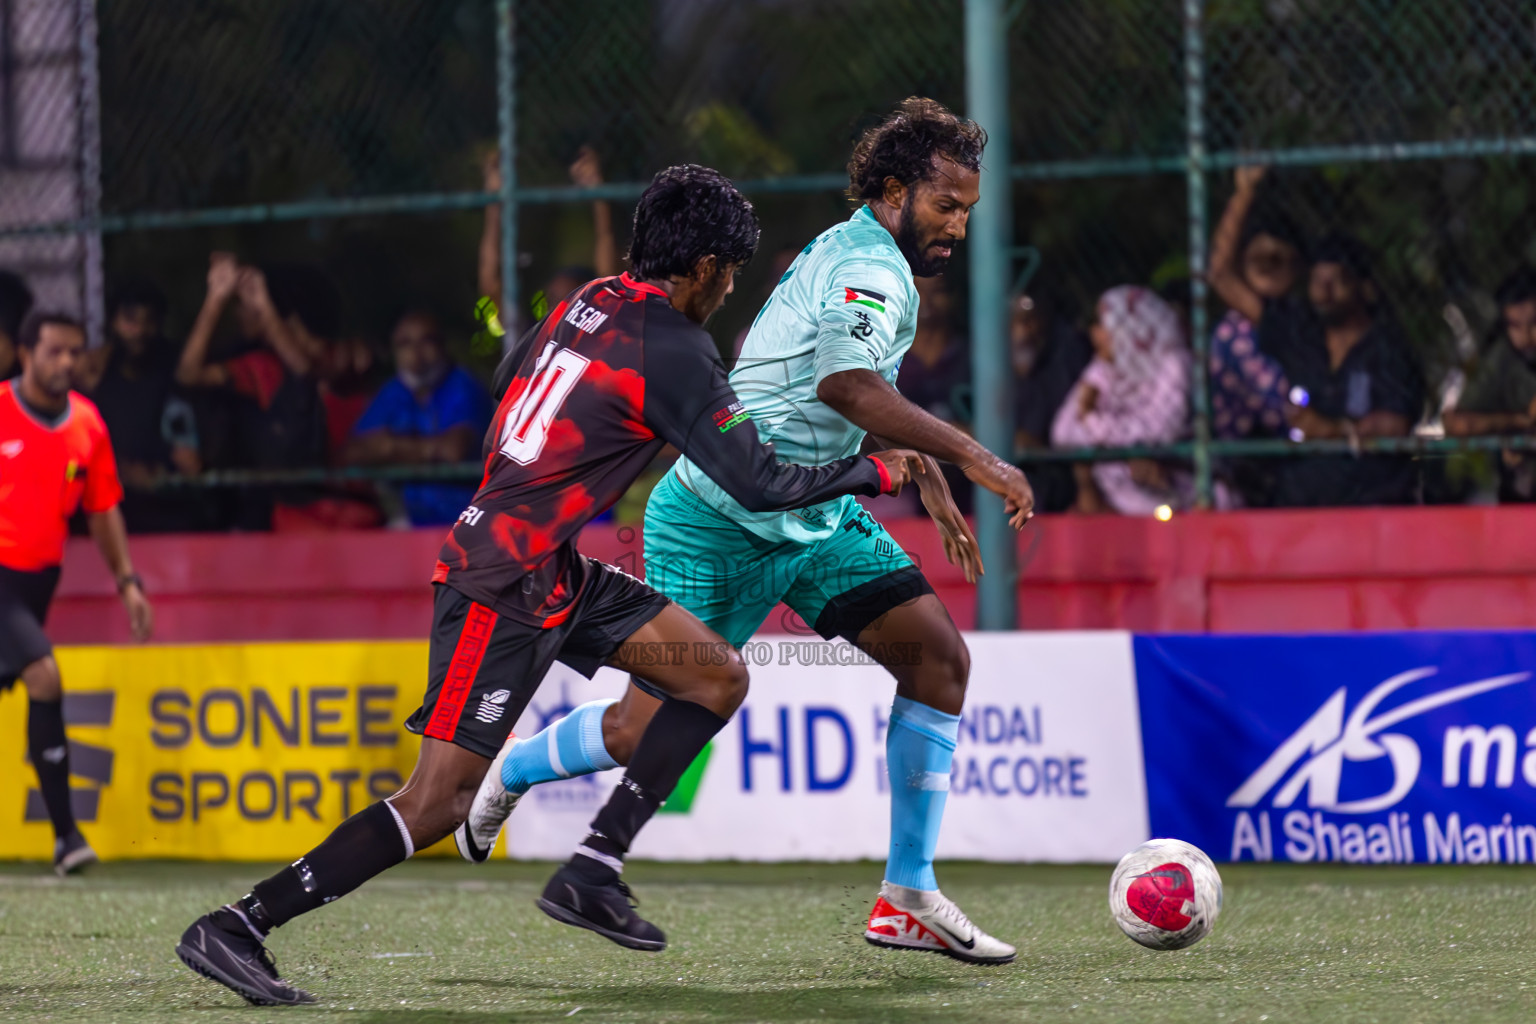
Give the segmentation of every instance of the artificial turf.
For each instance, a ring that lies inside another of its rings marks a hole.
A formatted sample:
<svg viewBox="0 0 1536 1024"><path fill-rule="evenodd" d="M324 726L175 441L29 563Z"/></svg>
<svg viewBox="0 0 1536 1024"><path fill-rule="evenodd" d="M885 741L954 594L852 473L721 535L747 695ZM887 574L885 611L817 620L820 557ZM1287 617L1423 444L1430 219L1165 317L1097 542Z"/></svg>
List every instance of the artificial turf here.
<svg viewBox="0 0 1536 1024"><path fill-rule="evenodd" d="M235 864L117 863L59 882L37 864L0 864L0 1019L37 1020L249 1022L275 1015L361 1022L622 1021L867 1021L895 1024L912 1021L1272 1021L1380 1022L1536 1020L1536 868L1525 866L1449 867L1225 866L1226 905L1212 937L1189 950L1159 954L1132 944L1110 922L1105 900L1109 867L940 864L944 887L980 925L1020 946L1016 964L973 968L933 955L876 950L860 939L879 874L878 865L633 865L628 873L646 914L667 931L671 946L661 954L634 953L546 918L532 903L552 865L419 861L396 869L347 898L280 929L270 944L286 977L320 997L318 1007L258 1010L185 969L171 952L182 928L196 915L241 894L270 868Z"/></svg>

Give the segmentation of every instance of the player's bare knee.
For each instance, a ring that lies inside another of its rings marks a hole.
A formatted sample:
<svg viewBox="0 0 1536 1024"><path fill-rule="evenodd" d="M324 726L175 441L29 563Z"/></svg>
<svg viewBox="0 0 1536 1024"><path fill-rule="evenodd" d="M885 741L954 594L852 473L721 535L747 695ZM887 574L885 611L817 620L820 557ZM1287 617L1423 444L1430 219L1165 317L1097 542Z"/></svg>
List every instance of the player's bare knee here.
<svg viewBox="0 0 1536 1024"><path fill-rule="evenodd" d="M616 704L610 707L603 716L602 725L603 744L610 756L621 766L627 766L639 741L649 721L649 716L624 715L615 711L621 706Z"/></svg>
<svg viewBox="0 0 1536 1024"><path fill-rule="evenodd" d="M946 650L936 666L937 685L954 706L962 706L967 687L970 670L970 654L963 638L956 634L954 644Z"/></svg>
<svg viewBox="0 0 1536 1024"><path fill-rule="evenodd" d="M749 673L746 665L739 652L732 650L724 665L719 667L714 682L717 695L717 705L714 709L724 717L730 717L744 701L749 689Z"/></svg>
<svg viewBox="0 0 1536 1024"><path fill-rule="evenodd" d="M50 655L32 662L20 674L30 700L42 702L50 702L62 699L62 681L58 666L54 658Z"/></svg>
<svg viewBox="0 0 1536 1024"><path fill-rule="evenodd" d="M970 655L963 639L956 633L951 642L931 643L924 645L919 662L898 686L898 694L949 714L959 714L964 702L970 668Z"/></svg>

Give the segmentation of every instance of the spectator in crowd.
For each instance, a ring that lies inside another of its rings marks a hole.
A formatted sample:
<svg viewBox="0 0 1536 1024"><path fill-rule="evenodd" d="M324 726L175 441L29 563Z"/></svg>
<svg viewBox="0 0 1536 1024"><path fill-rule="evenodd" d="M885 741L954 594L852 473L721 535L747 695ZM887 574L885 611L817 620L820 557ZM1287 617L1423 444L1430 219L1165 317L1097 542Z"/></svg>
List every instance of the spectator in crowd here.
<svg viewBox="0 0 1536 1024"><path fill-rule="evenodd" d="M1370 255L1360 241L1339 233L1322 239L1313 250L1306 297L1263 298L1249 286L1232 255L1211 267L1211 283L1227 304L1258 325L1259 349L1277 362L1298 402L1286 401L1282 410L1294 439L1359 439L1406 436L1423 413L1424 382L1399 328L1382 302L1372 275ZM1404 456L1308 456L1283 460L1276 470L1276 504L1294 506L1391 504L1416 501L1418 488L1415 464ZM1255 188L1263 173L1254 169L1239 177Z"/></svg>
<svg viewBox="0 0 1536 1024"><path fill-rule="evenodd" d="M415 308L399 318L390 336L397 373L376 396L358 422L346 454L353 464L408 464L453 463L475 459L494 410L486 388L448 357L440 319L431 312ZM400 488L409 522L415 526L448 524L456 520L472 498L474 487L459 484L415 483Z"/></svg>
<svg viewBox="0 0 1536 1024"><path fill-rule="evenodd" d="M1046 288L1030 294L1021 294L1012 301L1010 311L1010 354L1014 383L1016 448L1046 448L1055 443L1052 424L1077 381L1094 356L1088 336L1078 329ZM1038 511L1059 512L1072 507L1076 499L1076 485L1071 467L1058 461L1021 464L1032 484Z"/></svg>
<svg viewBox="0 0 1536 1024"><path fill-rule="evenodd" d="M902 359L895 387L904 397L937 418L969 432L971 412L970 359L968 340L956 314L956 304L948 278L937 276L913 279L919 295L918 320L912 345ZM962 513L970 514L974 489L958 468L947 463L940 463L952 496ZM912 514L922 514L921 496L914 486L894 501L906 503Z"/></svg>
<svg viewBox="0 0 1536 1024"><path fill-rule="evenodd" d="M317 271L299 267L270 267L265 270L241 265L232 253L215 253L211 256L206 298L178 364L176 379L183 387L227 390L240 398L235 418L236 464L265 469L295 469L325 465L325 417L316 379L316 368L326 349L326 340L339 335L340 299L333 285ZM281 528L319 497L314 488L284 487L262 497L251 489L241 498L239 526L249 529ZM210 354L216 327L232 301L236 304L243 348L231 358L216 360Z"/></svg>
<svg viewBox="0 0 1536 1024"><path fill-rule="evenodd" d="M164 294L148 281L129 280L114 288L108 301L106 342L83 362L92 366L78 386L95 401L116 450L119 473L126 490L121 508L130 532L168 532L204 529L203 503L189 493L155 492L150 490L174 474L195 475L201 471L197 421L191 404L176 385L177 351L162 332L167 308Z"/></svg>
<svg viewBox="0 0 1536 1024"><path fill-rule="evenodd" d="M1457 436L1531 433L1536 426L1536 271L1524 266L1510 274L1500 285L1495 296L1500 311L1502 331L1486 349L1470 384L1457 400L1455 408L1443 414L1446 433ZM1536 501L1536 461L1527 453L1506 450L1500 454L1500 501Z"/></svg>
<svg viewBox="0 0 1536 1024"><path fill-rule="evenodd" d="M334 467L349 463L349 448L355 426L372 401L380 386L374 347L365 339L355 334L327 340L316 370L317 384L325 418L326 464ZM358 529L378 527L384 524L385 514L380 502L380 487L367 480L331 481L323 486L323 497L308 506L303 519L289 513L284 520L286 529Z"/></svg>
<svg viewBox="0 0 1536 1024"><path fill-rule="evenodd" d="M1259 349L1255 321L1234 305L1217 324L1210 340L1209 367L1212 436L1224 439L1283 436L1288 431L1284 410L1289 385L1279 364ZM1303 243L1300 231L1282 211L1256 208L1255 203L1264 173L1263 167L1244 167L1236 172L1236 189L1218 225L1212 243L1212 267L1231 268L1260 303L1284 299L1293 293L1303 268Z"/></svg>
<svg viewBox="0 0 1536 1024"><path fill-rule="evenodd" d="M381 386L374 347L364 337L349 335L328 342L317 368L318 385L326 418L327 462L332 465L342 465L350 461L349 451L356 425L374 400Z"/></svg>
<svg viewBox="0 0 1536 1024"><path fill-rule="evenodd" d="M604 199L592 202L594 245L592 266L569 266L561 269L538 291L528 298L533 320L542 319L548 308L591 279L619 274L620 268L611 204ZM499 203L486 206L479 252L478 279L480 292L494 304L507 331L514 335L523 319L521 313L509 315L502 309L501 278L501 224ZM594 188L604 183L599 156L591 146L582 146L569 170L572 183L580 188ZM502 186L499 151L492 150L483 161L483 187L488 192L499 192Z"/></svg>
<svg viewBox="0 0 1536 1024"><path fill-rule="evenodd" d="M17 342L21 326L33 304L33 295L24 281L19 275L6 271L0 271L0 380L7 379L20 372Z"/></svg>
<svg viewBox="0 0 1536 1024"><path fill-rule="evenodd" d="M1090 331L1094 356L1056 414L1050 436L1059 446L1116 446L1173 442L1186 432L1190 370L1189 352L1176 310L1152 292L1142 287L1122 286L1107 291L1098 302L1096 319ZM1075 470L1077 489L1076 511L1089 512L1111 511L1131 515L1151 515L1162 505L1180 509L1193 503L1194 492L1187 473L1170 470L1159 462L1143 460L1076 465Z"/></svg>

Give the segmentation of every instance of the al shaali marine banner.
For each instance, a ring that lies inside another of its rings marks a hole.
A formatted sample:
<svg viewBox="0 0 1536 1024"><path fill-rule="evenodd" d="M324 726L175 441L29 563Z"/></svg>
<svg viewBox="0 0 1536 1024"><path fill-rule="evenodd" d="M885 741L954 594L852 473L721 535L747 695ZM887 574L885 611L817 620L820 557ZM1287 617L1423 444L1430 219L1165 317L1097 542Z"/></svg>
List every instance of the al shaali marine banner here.
<svg viewBox="0 0 1536 1024"><path fill-rule="evenodd" d="M1217 859L1394 863L1524 863L1536 861L1536 635L1522 632L1424 632L1282 637L1136 637L1135 646L1151 830L1196 843Z"/></svg>

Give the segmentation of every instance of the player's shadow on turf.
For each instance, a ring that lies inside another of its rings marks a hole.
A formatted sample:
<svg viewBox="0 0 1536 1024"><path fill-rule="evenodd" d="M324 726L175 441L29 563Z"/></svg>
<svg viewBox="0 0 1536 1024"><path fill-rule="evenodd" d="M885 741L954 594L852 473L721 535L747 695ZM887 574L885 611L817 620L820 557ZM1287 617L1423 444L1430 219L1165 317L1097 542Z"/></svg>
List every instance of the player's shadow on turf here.
<svg viewBox="0 0 1536 1024"><path fill-rule="evenodd" d="M585 987L550 991L544 998L558 1005L542 1011L528 1011L497 1015L495 1019L507 1021L548 1020L552 1011L578 1005L589 1013L707 1013L711 1021L758 1021L813 1016L820 1020L867 1021L902 1017L914 1008L903 997L929 995L950 990L974 991L975 981L959 982L936 978L909 978L885 976L864 984L828 984L754 992L739 992L689 984ZM479 986L491 988L546 988L514 979L436 978L433 983L446 986ZM399 1017L391 1010L365 1020L390 1021ZM454 1024L477 1018L454 1015Z"/></svg>

